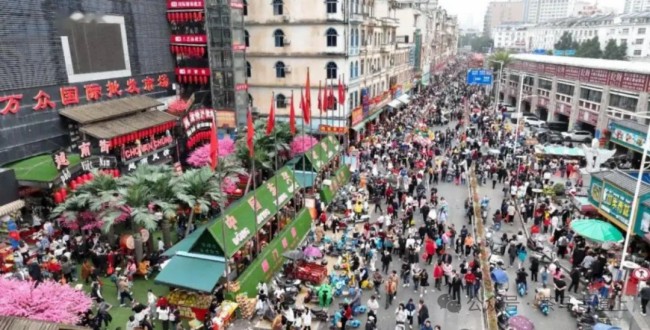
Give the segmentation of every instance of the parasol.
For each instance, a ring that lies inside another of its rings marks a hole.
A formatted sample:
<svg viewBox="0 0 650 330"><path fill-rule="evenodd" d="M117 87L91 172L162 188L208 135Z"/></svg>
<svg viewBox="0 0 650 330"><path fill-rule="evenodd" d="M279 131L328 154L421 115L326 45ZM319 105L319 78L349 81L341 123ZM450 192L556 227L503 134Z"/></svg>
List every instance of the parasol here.
<svg viewBox="0 0 650 330"><path fill-rule="evenodd" d="M498 284L504 284L508 282L508 276L506 272L501 269L497 268L495 268L491 273L491 279Z"/></svg>
<svg viewBox="0 0 650 330"><path fill-rule="evenodd" d="M283 253L283 256L288 259L291 260L295 261L296 260L300 260L304 258L304 255L302 251L298 250L290 250Z"/></svg>
<svg viewBox="0 0 650 330"><path fill-rule="evenodd" d="M623 234L615 227L611 223L599 220L591 219L573 220L570 224L571 229L581 236L585 238L599 243L614 242L619 242L623 240Z"/></svg>
<svg viewBox="0 0 650 330"><path fill-rule="evenodd" d="M536 328L535 327L532 321L525 317L520 315L516 315L508 320L508 324L512 330L533 330Z"/></svg>
<svg viewBox="0 0 650 330"><path fill-rule="evenodd" d="M322 253L319 248L312 246L308 246L303 250L303 254L308 257L319 258L323 257L322 256Z"/></svg>

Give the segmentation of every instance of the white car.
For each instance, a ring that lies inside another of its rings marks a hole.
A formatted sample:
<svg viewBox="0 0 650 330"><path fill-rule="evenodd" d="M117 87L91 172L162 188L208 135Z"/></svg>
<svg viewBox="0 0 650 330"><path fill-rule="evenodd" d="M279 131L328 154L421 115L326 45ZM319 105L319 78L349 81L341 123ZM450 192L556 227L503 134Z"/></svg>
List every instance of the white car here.
<svg viewBox="0 0 650 330"><path fill-rule="evenodd" d="M525 126L528 126L538 128L547 128L546 122L544 120L538 119L540 118L529 116L531 117L523 117Z"/></svg>
<svg viewBox="0 0 650 330"><path fill-rule="evenodd" d="M582 142L590 142L593 138L593 137L592 133L588 131L574 130L573 131L567 132L561 132L561 134L566 140Z"/></svg>

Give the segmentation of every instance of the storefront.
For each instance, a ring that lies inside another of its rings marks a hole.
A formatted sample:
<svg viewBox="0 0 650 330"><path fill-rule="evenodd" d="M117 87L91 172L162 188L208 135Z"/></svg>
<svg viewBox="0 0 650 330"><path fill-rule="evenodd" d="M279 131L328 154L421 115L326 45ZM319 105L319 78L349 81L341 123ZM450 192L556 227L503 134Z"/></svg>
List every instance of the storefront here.
<svg viewBox="0 0 650 330"><path fill-rule="evenodd" d="M619 171L615 170L592 173L589 191L589 200L598 210L599 214L611 222L623 231L627 231L630 216L638 172L626 171ZM650 243L650 175L645 174L643 178L643 182L640 190L638 210L633 218L633 232L637 237L641 238Z"/></svg>
<svg viewBox="0 0 650 330"><path fill-rule="evenodd" d="M353 109L351 116L351 124L350 137L351 141L359 141L368 135L374 133L375 122L386 109L390 109L389 102L393 101L391 91L386 91L372 98L367 94L369 93L367 89L361 89L362 104L360 107ZM400 96L404 96L409 97L405 93Z"/></svg>
<svg viewBox="0 0 650 330"><path fill-rule="evenodd" d="M610 142L614 144L617 150L621 153L627 153L631 156L632 163L640 163L643 151L643 145L645 142L648 126L629 120L612 120L609 125L610 137Z"/></svg>

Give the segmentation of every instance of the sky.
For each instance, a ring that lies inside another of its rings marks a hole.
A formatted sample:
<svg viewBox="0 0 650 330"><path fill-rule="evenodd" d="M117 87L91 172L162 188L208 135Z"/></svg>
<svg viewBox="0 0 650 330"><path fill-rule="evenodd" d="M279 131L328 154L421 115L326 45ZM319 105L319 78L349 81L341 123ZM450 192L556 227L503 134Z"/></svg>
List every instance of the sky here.
<svg viewBox="0 0 650 330"><path fill-rule="evenodd" d="M439 0L439 4L450 13L459 17L460 27L463 28L473 28L481 30L482 29L483 19L489 0ZM620 12L622 12L625 0L585 0L593 3L598 2L599 5L616 9Z"/></svg>

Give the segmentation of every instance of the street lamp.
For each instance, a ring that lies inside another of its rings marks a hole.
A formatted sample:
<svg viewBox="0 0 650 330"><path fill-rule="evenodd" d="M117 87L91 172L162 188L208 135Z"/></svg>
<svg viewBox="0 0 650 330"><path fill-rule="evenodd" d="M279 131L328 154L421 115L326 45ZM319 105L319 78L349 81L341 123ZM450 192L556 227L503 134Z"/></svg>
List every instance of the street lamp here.
<svg viewBox="0 0 650 330"><path fill-rule="evenodd" d="M487 60L490 62L498 63L500 66L498 78L498 85L495 94L495 113L497 113L498 109L499 96L501 85L502 73L503 69L504 61L492 60Z"/></svg>
<svg viewBox="0 0 650 330"><path fill-rule="evenodd" d="M639 202L639 195L645 169L646 157L647 157L649 148L648 143L650 140L650 127L649 125L643 147L642 159L639 170L632 202L630 215L628 220L628 224L622 253L621 257L621 261L619 265L619 272L623 272L623 265L627 256L627 252L629 245L632 232ZM644 119L650 119L650 114L647 112L643 113L634 113L608 109L607 113L615 113L624 114L632 117ZM627 278L624 283L623 293L627 288Z"/></svg>

